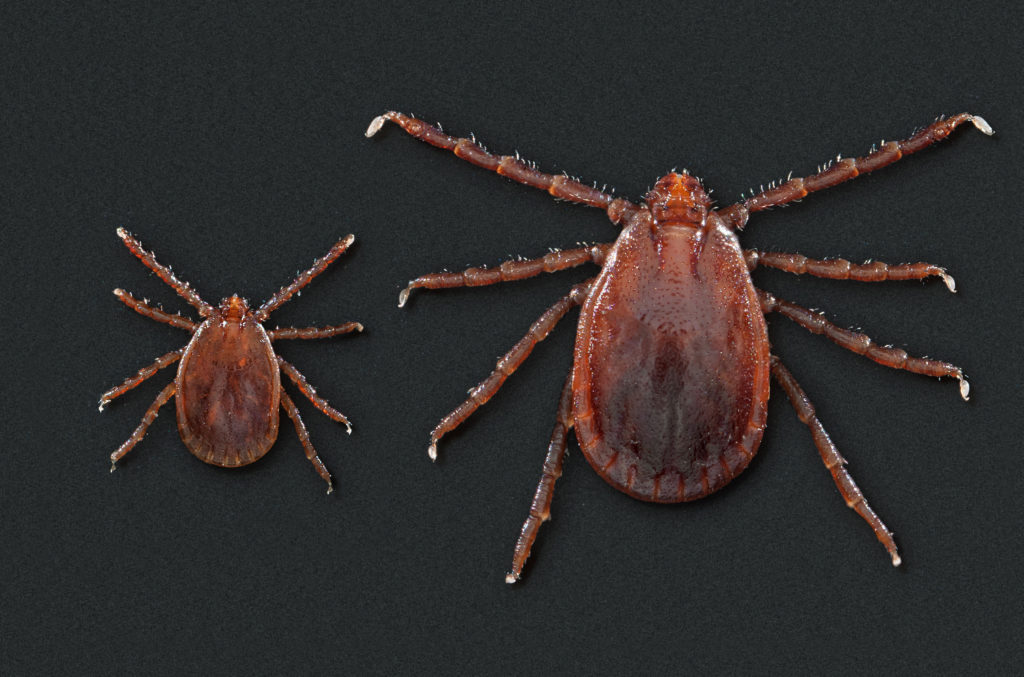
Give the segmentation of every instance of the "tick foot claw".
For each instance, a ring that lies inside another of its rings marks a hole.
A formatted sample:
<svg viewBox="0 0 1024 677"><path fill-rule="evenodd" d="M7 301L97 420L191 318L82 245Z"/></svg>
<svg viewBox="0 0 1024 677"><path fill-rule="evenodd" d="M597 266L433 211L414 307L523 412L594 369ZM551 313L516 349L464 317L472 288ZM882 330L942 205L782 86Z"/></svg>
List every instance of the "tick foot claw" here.
<svg viewBox="0 0 1024 677"><path fill-rule="evenodd" d="M365 133L365 137L369 138L375 135L382 127L386 121L386 117L382 115L374 118L369 125Z"/></svg>
<svg viewBox="0 0 1024 677"><path fill-rule="evenodd" d="M994 134L994 130L985 119L980 116L974 115L970 118L973 125L980 131L985 134L990 136Z"/></svg>
<svg viewBox="0 0 1024 677"><path fill-rule="evenodd" d="M956 286L955 279L950 275L944 271L941 274L941 278L947 287L952 293L956 293Z"/></svg>
<svg viewBox="0 0 1024 677"><path fill-rule="evenodd" d="M435 440L428 446L428 456L432 461L436 462L437 458L437 444Z"/></svg>
<svg viewBox="0 0 1024 677"><path fill-rule="evenodd" d="M961 397L965 401L969 400L970 385L968 381L963 376L958 377L960 382L959 387Z"/></svg>
<svg viewBox="0 0 1024 677"><path fill-rule="evenodd" d="M505 577L505 582L508 584L512 584L516 583L519 579L519 575L512 573L508 573Z"/></svg>

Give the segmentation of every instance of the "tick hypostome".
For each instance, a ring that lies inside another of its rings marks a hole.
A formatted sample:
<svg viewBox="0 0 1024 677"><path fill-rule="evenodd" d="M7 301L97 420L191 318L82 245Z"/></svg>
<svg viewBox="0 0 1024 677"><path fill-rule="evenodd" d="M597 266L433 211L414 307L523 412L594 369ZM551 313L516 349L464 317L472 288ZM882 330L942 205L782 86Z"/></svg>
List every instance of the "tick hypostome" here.
<svg viewBox="0 0 1024 677"><path fill-rule="evenodd" d="M185 347L167 354L100 397L100 411L112 400L143 382L162 368L180 361L176 378L161 391L130 438L111 454L112 467L140 441L162 406L175 397L178 430L189 451L205 462L222 467L238 467L250 464L265 455L278 436L280 406L291 419L308 459L327 483L329 494L333 489L331 475L317 455L294 402L282 387L280 373L284 373L321 412L352 430L347 418L324 401L296 368L275 353L272 343L277 340L325 338L364 329L358 322L322 327L264 329L263 324L271 313L298 292L342 254L354 240L353 234L345 237L311 267L253 311L244 299L236 295L224 299L217 308L204 302L188 284L181 281L124 229L117 230L128 249L197 310L202 320L199 324L178 314L173 315L137 299L121 289L114 289L115 295L130 308L147 317L192 332L192 338Z"/></svg>
<svg viewBox="0 0 1024 677"><path fill-rule="evenodd" d="M767 252L741 248L736 235L751 213L782 205L885 166L947 137L958 126L967 121L989 136L994 132L981 117L964 114L939 120L902 141L888 142L864 157L839 159L810 177L793 178L731 206L716 210L699 180L686 173L663 176L640 204L621 199L562 175L548 175L515 156L494 156L472 140L451 137L423 121L393 111L373 119L366 133L371 137L389 120L417 139L450 151L469 162L568 201L600 208L623 230L613 243L556 251L534 260L507 261L498 267L432 274L413 279L398 299L401 307L412 290L485 285L526 278L591 262L601 268L598 275L578 285L547 310L460 406L442 419L430 436L429 455L436 459L438 441L486 403L571 308L581 305L572 371L564 385L541 479L515 548L508 583L518 580L541 523L548 519L554 483L560 475L570 427L574 428L582 451L593 468L612 486L640 500L669 503L698 499L722 488L746 467L757 451L765 425L770 375L776 379L811 432L824 463L845 501L870 525L896 565L901 563L892 534L869 506L799 384L770 348L764 315L776 312L848 349L884 365L934 377L956 377L965 401L970 389L961 369L946 362L909 356L901 349L876 345L868 336L833 325L821 315L755 288L749 272L759 265L827 278L872 281L941 278L952 292L955 283L942 267L926 263L892 264L809 259L799 254Z"/></svg>

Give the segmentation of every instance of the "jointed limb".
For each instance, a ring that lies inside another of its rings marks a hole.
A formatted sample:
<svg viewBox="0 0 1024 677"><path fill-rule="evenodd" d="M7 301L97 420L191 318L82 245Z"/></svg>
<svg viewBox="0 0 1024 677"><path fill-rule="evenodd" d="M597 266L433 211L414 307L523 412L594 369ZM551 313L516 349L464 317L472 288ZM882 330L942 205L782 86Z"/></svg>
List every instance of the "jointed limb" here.
<svg viewBox="0 0 1024 677"><path fill-rule="evenodd" d="M566 450L568 434L573 426L572 413L572 374L570 373L563 388L558 407L556 423L551 435L548 451L543 465L541 478L536 490L527 518L524 523L515 547L512 568L506 576L506 583L514 583L519 580L524 565L529 555L541 524L550 518L550 508L555 483L562 473L562 466Z"/></svg>
<svg viewBox="0 0 1024 677"><path fill-rule="evenodd" d="M435 127L419 119L392 111L375 118L370 124L366 132L366 137L371 137L379 131L386 121L391 121L415 138L440 148L452 151L456 156L475 165L495 172L523 184L549 192L554 197L599 208L605 210L613 223L620 224L640 208L635 204L581 183L564 175L554 175L542 173L516 156L495 156L473 140L448 136Z"/></svg>
<svg viewBox="0 0 1024 677"><path fill-rule="evenodd" d="M350 322L342 325L332 326L299 328L291 327L274 329L267 332L270 341L288 339L316 339L327 338L353 332L362 332L364 328L359 322Z"/></svg>
<svg viewBox="0 0 1024 677"><path fill-rule="evenodd" d="M111 401L128 391L136 387L161 369L178 361L184 353L185 347L164 355L159 358L152 364L139 370L137 374L127 379L121 385L111 389L101 395L99 407L100 412Z"/></svg>
<svg viewBox="0 0 1024 677"><path fill-rule="evenodd" d="M281 369L310 401L323 413L334 420L343 424L346 426L348 435L352 433L352 427L346 417L332 407L316 393L315 389L310 385L304 376L292 365L279 356L276 356Z"/></svg>
<svg viewBox="0 0 1024 677"><path fill-rule="evenodd" d="M331 476L323 463L319 458L312 444L307 431L295 404L282 388L280 392L280 399L281 405L293 422L299 439L304 449L306 457L313 465L317 472L328 485L327 494L333 493L333 484Z"/></svg>
<svg viewBox="0 0 1024 677"><path fill-rule="evenodd" d="M321 273L349 247L354 240L354 235L350 234L335 244L327 254L320 258L315 260L311 268L298 276L292 283L278 291L255 312L255 317L258 322L264 322L271 312L287 301L297 292L307 285L314 278Z"/></svg>
<svg viewBox="0 0 1024 677"><path fill-rule="evenodd" d="M407 301L411 291L416 288L433 289L443 289L459 287L472 287L525 279L545 273L552 273L591 262L602 265L605 255L612 245L608 244L590 246L551 252L538 259L506 261L496 268L477 267L460 272L446 272L423 275L411 281L405 289L400 293L398 306L403 307Z"/></svg>
<svg viewBox="0 0 1024 677"><path fill-rule="evenodd" d="M933 276L940 277L951 292L956 292L955 280L941 267L927 263L889 264L877 261L861 264L855 264L843 259L829 259L825 260L811 259L799 254L776 252L764 252L753 249L744 250L747 266L752 271L760 265L777 269L796 274L806 274L823 278L874 282L879 281L898 281L923 279Z"/></svg>
<svg viewBox="0 0 1024 677"><path fill-rule="evenodd" d="M884 545L891 558L893 566L900 566L901 560L891 532L870 507L861 491L845 467L846 461L840 454L815 414L815 409L795 379L776 356L771 355L771 370L773 375L786 392L801 421L810 428L815 444L826 467L829 471L847 506L854 510L870 525L879 541Z"/></svg>
<svg viewBox="0 0 1024 677"><path fill-rule="evenodd" d="M198 294L188 284L178 279L169 268L157 262L153 254L142 247L141 243L132 236L123 228L118 228L117 233L129 250L166 283L170 286L183 298L197 309L201 317L208 317L212 312L212 307L200 298Z"/></svg>
<svg viewBox="0 0 1024 677"><path fill-rule="evenodd" d="M563 297L541 315L531 326L526 335L503 357L499 360L494 371L483 381L470 391L470 396L454 410L442 419L431 433L428 454L433 461L437 459L437 443L444 435L458 427L477 409L488 401L500 388L504 382L522 363L529 355L537 343L545 339L559 321L572 307L582 304L585 299L593 280L589 280L573 287L569 294Z"/></svg>
<svg viewBox="0 0 1024 677"><path fill-rule="evenodd" d="M969 399L969 384L960 368L952 364L941 361L910 356L902 349L879 346L867 335L842 328L828 321L820 314L778 298L758 289L763 312L778 312L815 334L822 334L840 346L890 368L899 369L934 377L953 377L959 380L961 397L965 400Z"/></svg>
<svg viewBox="0 0 1024 677"><path fill-rule="evenodd" d="M129 438L116 451L111 454L111 473L116 469L116 463L134 447L144 436L148 428L158 415L158 410L172 398L176 391L176 384L172 380L159 394L144 415L139 425Z"/></svg>
<svg viewBox="0 0 1024 677"><path fill-rule="evenodd" d="M129 293L117 287L113 292L123 303L133 310L151 319L179 328L194 332L196 328L195 323L188 319L178 314L171 314L161 309L149 305L145 302L135 298Z"/></svg>
<svg viewBox="0 0 1024 677"><path fill-rule="evenodd" d="M802 198L811 193L828 188L891 164L905 156L923 149L946 138L956 127L968 121L988 136L994 133L986 121L979 116L963 113L949 118L936 121L905 140L884 142L879 149L863 157L838 159L823 170L811 176L794 178L745 200L718 211L718 215L731 222L735 228L743 228L750 213L785 204Z"/></svg>

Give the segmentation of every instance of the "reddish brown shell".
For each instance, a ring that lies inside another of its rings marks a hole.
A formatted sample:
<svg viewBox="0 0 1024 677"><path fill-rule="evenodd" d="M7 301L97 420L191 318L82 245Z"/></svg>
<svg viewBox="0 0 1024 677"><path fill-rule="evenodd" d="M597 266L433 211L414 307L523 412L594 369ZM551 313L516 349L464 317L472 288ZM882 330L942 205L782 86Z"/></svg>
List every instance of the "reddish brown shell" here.
<svg viewBox="0 0 1024 677"><path fill-rule="evenodd" d="M278 435L280 396L280 371L269 339L263 327L248 314L240 318L228 318L216 310L196 331L182 358L176 379L176 411L180 435L191 453L207 463L224 467L242 466L258 460L269 450Z"/></svg>
<svg viewBox="0 0 1024 677"><path fill-rule="evenodd" d="M582 309L577 335L573 379L575 429L583 452L596 471L614 487L638 499L661 502L691 501L720 489L747 466L757 450L764 429L769 388L770 353L765 320L736 236L713 212L707 213L701 205L659 210L653 206L638 213L619 236ZM706 214L705 224L690 221Z"/></svg>

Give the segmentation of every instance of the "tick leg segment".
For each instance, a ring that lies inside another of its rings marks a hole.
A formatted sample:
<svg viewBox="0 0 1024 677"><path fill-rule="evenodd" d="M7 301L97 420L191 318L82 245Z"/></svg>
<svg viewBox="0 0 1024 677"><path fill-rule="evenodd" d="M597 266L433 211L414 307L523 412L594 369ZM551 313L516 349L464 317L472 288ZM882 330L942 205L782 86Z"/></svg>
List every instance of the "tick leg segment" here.
<svg viewBox="0 0 1024 677"><path fill-rule="evenodd" d="M458 157L475 165L494 172L523 184L546 191L555 197L576 203L604 209L613 223L620 224L639 209L637 205L576 181L564 175L554 175L542 173L516 156L499 156L492 154L473 140L448 136L435 127L419 119L392 111L375 118L370 124L366 132L367 137L373 137L387 121L392 121L413 137L437 147L451 151Z"/></svg>
<svg viewBox="0 0 1024 677"><path fill-rule="evenodd" d="M330 474L318 456L296 406L282 387L280 393L281 405L293 422L299 439L304 449L307 458L313 465L317 472L328 485L327 494L333 493L333 482Z"/></svg>
<svg viewBox="0 0 1024 677"><path fill-rule="evenodd" d="M941 361L910 356L903 349L879 346L867 335L839 327L825 319L823 315L775 297L758 289L763 312L779 312L814 334L822 334L840 346L890 368L900 369L937 378L948 376L958 378L961 397L965 400L969 400L969 384L960 368L952 364Z"/></svg>
<svg viewBox="0 0 1024 677"><path fill-rule="evenodd" d="M556 423L552 432L546 457L543 466L541 478L536 490L528 516L523 525L514 550L512 569L506 576L506 583L514 583L519 580L524 565L529 556L541 524L550 518L550 508L555 483L562 473L562 466L567 446L568 433L573 426L572 413L572 374L570 373L563 388L559 403Z"/></svg>
<svg viewBox="0 0 1024 677"><path fill-rule="evenodd" d="M178 314L171 314L158 308L149 305L145 302L135 298L129 293L117 287L113 292L118 298L130 308L138 313L156 321L168 324L172 326L194 332L196 328L195 323L188 319Z"/></svg>
<svg viewBox="0 0 1024 677"><path fill-rule="evenodd" d="M810 428L816 446L826 467L831 474L848 507L854 510L870 525L879 541L883 544L891 557L893 566L900 566L901 560L891 532L870 507L861 491L845 468L846 460L842 457L817 417L813 406L796 380L776 356L771 355L771 368L772 374L786 392L800 420Z"/></svg>
<svg viewBox="0 0 1024 677"><path fill-rule="evenodd" d="M266 332L271 341L286 339L320 339L353 332L362 332L364 328L359 322L350 322L342 325L321 327L296 328L294 327L280 328Z"/></svg>
<svg viewBox="0 0 1024 677"><path fill-rule="evenodd" d="M184 353L185 347L159 357L154 363L139 370L136 375L129 378L119 386L111 389L101 395L99 406L100 412L111 401L128 391L136 387L161 369L178 361Z"/></svg>
<svg viewBox="0 0 1024 677"><path fill-rule="evenodd" d="M454 410L442 419L431 433L428 454L433 461L437 459L437 443L444 435L458 427L475 411L484 404L496 393L507 378L522 364L532 351L536 344L546 338L561 318L573 307L584 303L594 278L573 287L570 293L560 299L540 316L531 326L526 335L516 343L510 351L498 361L495 370L483 381L470 391L470 396Z"/></svg>
<svg viewBox="0 0 1024 677"><path fill-rule="evenodd" d="M132 236L123 228L118 228L117 233L122 239L127 248L166 283L170 286L183 298L197 309L201 317L208 317L212 312L212 307L200 298L190 285L179 280L169 268L157 262L153 254L142 247L141 243Z"/></svg>
<svg viewBox="0 0 1024 677"><path fill-rule="evenodd" d="M731 221L734 227L742 229L750 212L756 212L798 200L811 193L822 190L886 166L904 157L945 139L959 125L969 122L986 135L991 135L995 132L983 118L965 113L946 119L938 120L904 140L884 142L879 149L863 157L838 159L816 174L802 178L794 178L750 198L718 211L719 216Z"/></svg>
<svg viewBox="0 0 1024 677"><path fill-rule="evenodd" d="M159 394L144 415L139 425L129 438L111 455L111 473L116 469L116 463L134 447L144 436L148 428L158 415L158 410L174 396L176 391L176 384L172 380Z"/></svg>
<svg viewBox="0 0 1024 677"><path fill-rule="evenodd" d="M310 401L323 413L334 420L343 424L346 426L348 435L352 433L352 427L346 417L332 407L316 393L315 389L310 385L304 376L292 365L279 356L277 356L277 360L281 369Z"/></svg>
<svg viewBox="0 0 1024 677"><path fill-rule="evenodd" d="M496 268L476 267L460 272L446 272L423 275L409 282L408 286L400 293L398 307L403 307L407 301L411 291L418 288L431 289L443 289L459 287L470 287L490 285L502 282L515 281L529 278L545 273L553 273L590 262L602 265L606 254L612 245L608 244L592 246L551 252L538 259L507 261Z"/></svg>
<svg viewBox="0 0 1024 677"><path fill-rule="evenodd" d="M289 285L281 289L263 304L255 313L255 317L258 322L264 322L271 312L287 301L297 292L307 285L314 278L321 273L349 247L354 240L354 235L350 234L335 244L325 256L315 260L311 268L301 274Z"/></svg>
<svg viewBox="0 0 1024 677"><path fill-rule="evenodd" d="M831 259L825 260L811 259L799 254L776 252L764 252L754 249L744 250L748 269L753 270L760 265L796 274L807 274L818 277L832 279L848 279L867 282L917 280L933 276L941 277L949 290L956 293L955 280L941 267L927 263L888 264L876 261L862 264L855 264L843 259Z"/></svg>

